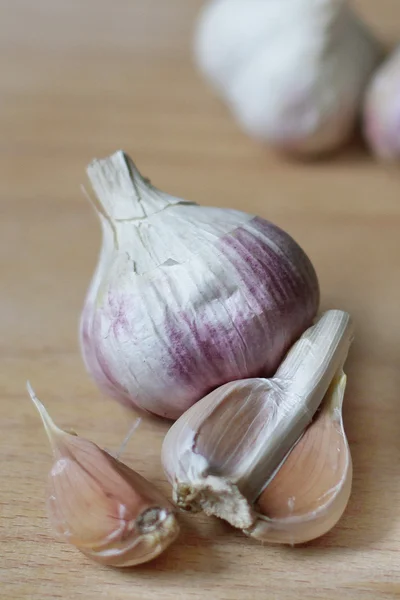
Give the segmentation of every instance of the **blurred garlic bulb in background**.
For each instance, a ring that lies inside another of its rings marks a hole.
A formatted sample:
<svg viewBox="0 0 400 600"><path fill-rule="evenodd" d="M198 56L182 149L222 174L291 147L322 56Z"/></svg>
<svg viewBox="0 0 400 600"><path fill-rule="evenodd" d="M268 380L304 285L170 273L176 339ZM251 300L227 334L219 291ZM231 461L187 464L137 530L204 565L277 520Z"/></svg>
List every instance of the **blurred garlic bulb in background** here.
<svg viewBox="0 0 400 600"><path fill-rule="evenodd" d="M372 151L378 158L392 162L400 160L400 45L377 70L370 82L366 92L364 107L363 126L366 139Z"/></svg>
<svg viewBox="0 0 400 600"><path fill-rule="evenodd" d="M87 369L102 389L122 402L174 420L209 391L226 382L249 377L268 376L274 373L288 349L312 322L319 305L319 286L313 267L305 253L289 235L268 221L239 211L199 206L157 190L138 171L130 159L121 151L105 159L94 161L88 168L89 177L98 198L98 209L103 231L103 244L97 268L89 288L81 320L81 348Z"/></svg>
<svg viewBox="0 0 400 600"><path fill-rule="evenodd" d="M347 313L332 310L324 314L293 346L272 379L255 378L228 383L215 390L199 401L175 422L165 437L162 450L162 459L165 472L173 488L173 499L178 506L186 510L201 511L224 519L247 534L260 540L294 544L310 540L328 531L339 519L347 503L351 487L351 459L343 428L341 411L346 379L342 371L354 334L353 324Z"/></svg>
<svg viewBox="0 0 400 600"><path fill-rule="evenodd" d="M213 0L206 5L199 20L195 41L195 58L201 71L227 103L243 128L250 136L269 143L279 149L301 155L317 154L335 149L344 143L352 133L358 116L365 84L381 57L381 48L367 28L354 13L346 0Z"/></svg>
<svg viewBox="0 0 400 600"><path fill-rule="evenodd" d="M28 392L40 415L52 448L54 461L48 480L47 512L53 529L60 539L74 546L89 558L108 566L127 567L150 561L164 551L178 537L179 529L172 505L153 485L137 473L88 440L67 432L56 426L28 383Z"/></svg>

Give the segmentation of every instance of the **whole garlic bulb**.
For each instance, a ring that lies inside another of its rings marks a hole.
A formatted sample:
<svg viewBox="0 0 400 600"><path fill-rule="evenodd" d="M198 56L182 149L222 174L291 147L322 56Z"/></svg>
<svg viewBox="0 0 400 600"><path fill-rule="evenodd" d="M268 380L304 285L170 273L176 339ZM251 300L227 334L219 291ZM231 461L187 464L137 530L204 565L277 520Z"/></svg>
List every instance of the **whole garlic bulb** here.
<svg viewBox="0 0 400 600"><path fill-rule="evenodd" d="M363 122L364 133L368 143L373 152L378 158L389 161L396 161L400 159L400 103L399 99L400 81L400 45L377 70L370 82L366 92L364 105Z"/></svg>
<svg viewBox="0 0 400 600"><path fill-rule="evenodd" d="M87 368L101 388L123 402L174 420L209 391L226 382L248 377L272 375L291 345L312 322L319 304L319 288L316 274L306 254L289 235L268 221L239 211L199 206L171 196L152 187L123 152L118 152L106 159L94 161L87 170L100 204L99 209L103 232L103 246L96 271L89 289L81 321L81 348Z"/></svg>
<svg viewBox="0 0 400 600"><path fill-rule="evenodd" d="M195 58L202 72L228 104L241 125L250 136L265 141L282 150L300 154L314 154L333 150L345 142L353 131L366 83L381 54L380 46L354 13L346 0L213 0L207 4L200 18L195 38Z"/></svg>

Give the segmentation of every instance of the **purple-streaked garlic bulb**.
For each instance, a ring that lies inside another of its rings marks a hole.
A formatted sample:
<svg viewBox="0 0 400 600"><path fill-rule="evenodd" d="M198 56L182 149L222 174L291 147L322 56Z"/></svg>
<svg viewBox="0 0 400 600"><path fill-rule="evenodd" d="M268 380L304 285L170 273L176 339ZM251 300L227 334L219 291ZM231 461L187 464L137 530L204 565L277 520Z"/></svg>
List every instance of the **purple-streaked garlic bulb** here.
<svg viewBox="0 0 400 600"><path fill-rule="evenodd" d="M89 289L81 319L81 347L87 369L102 390L125 404L171 419L177 418L204 395L223 383L245 378L272 375L293 343L312 323L319 306L319 285L313 266L304 252L289 235L268 221L240 211L201 206L169 195L153 187L138 171L128 156L121 151L107 158L93 161L88 168L88 174L98 199L98 209L103 231L103 244L98 264Z"/></svg>
<svg viewBox="0 0 400 600"><path fill-rule="evenodd" d="M377 70L371 80L365 96L363 122L365 136L372 151L379 159L390 161L396 161L400 159L400 45Z"/></svg>

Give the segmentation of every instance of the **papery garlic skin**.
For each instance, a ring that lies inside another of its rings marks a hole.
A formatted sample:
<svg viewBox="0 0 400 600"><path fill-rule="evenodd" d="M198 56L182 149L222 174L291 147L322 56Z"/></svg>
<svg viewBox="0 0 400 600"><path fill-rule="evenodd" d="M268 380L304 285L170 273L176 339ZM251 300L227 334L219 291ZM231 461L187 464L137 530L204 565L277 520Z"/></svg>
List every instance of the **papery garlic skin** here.
<svg viewBox="0 0 400 600"><path fill-rule="evenodd" d="M238 211L199 206L156 190L140 175L126 154L119 152L104 160L94 161L87 172L100 202L105 243L87 298L81 321L81 348L87 368L100 387L120 400L161 416L174 420L210 390L228 381L273 373L290 346L312 322L319 305L318 280L310 260L294 240L278 227L258 217Z"/></svg>
<svg viewBox="0 0 400 600"><path fill-rule="evenodd" d="M28 383L29 393L41 416L53 450L54 462L48 478L47 495L47 513L54 531L60 539L74 546L90 558L105 565L117 567L127 567L147 562L162 553L178 536L179 528L172 505L151 483L90 441L59 429L54 423Z"/></svg>
<svg viewBox="0 0 400 600"><path fill-rule="evenodd" d="M109 566L122 567L133 566L151 560L163 552L177 537L179 530L171 505L152 485L139 475L88 441L78 437L76 442L70 438L67 446L70 457L62 456L56 460L49 475L47 508L49 520L58 537L73 545L90 558Z"/></svg>
<svg viewBox="0 0 400 600"><path fill-rule="evenodd" d="M267 142L279 149L296 154L312 155L333 150L344 144L354 130L362 99L362 95L369 77L381 58L381 48L367 28L356 16L346 0L213 0L206 5L200 17L195 38L195 59L201 71L217 92L227 103L243 129L255 139Z"/></svg>
<svg viewBox="0 0 400 600"><path fill-rule="evenodd" d="M100 386L109 396L117 397L120 402L129 406L131 405L131 401L125 397L125 391L113 377L108 368L107 362L100 349L94 344L92 344L91 333L94 326L94 319L96 312L97 295L110 262L112 261L115 244L115 231L107 218L104 217L102 213L98 211L98 215L100 220L102 233L102 244L98 262L94 273L86 296L84 308L81 315L80 324L80 344L82 351L82 355L86 369L91 373Z"/></svg>
<svg viewBox="0 0 400 600"><path fill-rule="evenodd" d="M369 146L375 155L384 161L393 162L400 160L400 101L399 97L400 81L400 47L399 45L373 75L366 91L364 105L363 122L364 133Z"/></svg>
<svg viewBox="0 0 400 600"><path fill-rule="evenodd" d="M327 311L292 347L272 379L251 379L228 383L213 391L188 410L168 431L162 447L162 459L164 470L173 488L173 500L181 509L199 511L225 519L234 526L246 531L254 530L259 517L256 506L257 500L277 474L315 415L336 374L342 367L353 339L354 329L349 315L341 311Z"/></svg>

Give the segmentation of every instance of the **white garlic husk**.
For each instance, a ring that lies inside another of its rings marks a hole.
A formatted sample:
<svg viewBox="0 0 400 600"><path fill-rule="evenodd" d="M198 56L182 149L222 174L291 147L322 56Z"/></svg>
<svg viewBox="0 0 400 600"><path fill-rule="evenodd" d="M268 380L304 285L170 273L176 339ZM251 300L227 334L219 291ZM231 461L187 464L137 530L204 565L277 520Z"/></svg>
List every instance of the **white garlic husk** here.
<svg viewBox="0 0 400 600"><path fill-rule="evenodd" d="M390 162L400 161L400 101L399 97L400 81L400 45L389 56L385 62L379 67L372 77L365 94L363 117L363 127L365 136L369 146L374 154L380 159Z"/></svg>
<svg viewBox="0 0 400 600"><path fill-rule="evenodd" d="M195 38L195 59L201 71L217 92L227 103L243 129L252 137L267 142L281 150L301 155L312 155L334 150L346 142L353 132L360 110L364 90L371 73L381 58L381 46L353 11L347 0L213 0L206 5L200 17Z"/></svg>
<svg viewBox="0 0 400 600"><path fill-rule="evenodd" d="M239 211L199 206L159 191L140 175L135 166L124 153L118 152L106 159L94 161L87 171L98 198L104 243L97 268L88 293L81 321L81 348L87 368L102 389L123 402L174 420L209 391L228 381L273 373L292 344L312 322L318 308L319 290L316 274L306 254L289 235L268 221Z"/></svg>
<svg viewBox="0 0 400 600"><path fill-rule="evenodd" d="M293 346L271 379L257 378L228 383L215 390L198 402L176 421L166 435L162 450L162 459L165 472L173 488L173 500L181 509L204 512L224 519L232 525L261 540L298 543L320 536L335 524L342 513L349 497L351 482L351 462L341 420L341 405L346 380L340 375L355 333L348 313L332 310L325 313Z"/></svg>

